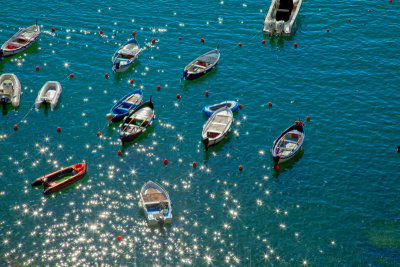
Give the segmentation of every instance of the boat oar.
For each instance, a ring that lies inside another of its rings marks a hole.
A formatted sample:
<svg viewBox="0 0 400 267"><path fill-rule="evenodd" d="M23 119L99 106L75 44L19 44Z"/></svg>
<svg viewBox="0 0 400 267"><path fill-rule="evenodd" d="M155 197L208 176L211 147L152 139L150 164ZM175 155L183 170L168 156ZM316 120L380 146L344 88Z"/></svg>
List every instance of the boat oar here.
<svg viewBox="0 0 400 267"><path fill-rule="evenodd" d="M126 130L129 125L130 123L131 125L131 122L136 118L133 117L128 123L126 127L125 125L125 128L121 131L124 132Z"/></svg>

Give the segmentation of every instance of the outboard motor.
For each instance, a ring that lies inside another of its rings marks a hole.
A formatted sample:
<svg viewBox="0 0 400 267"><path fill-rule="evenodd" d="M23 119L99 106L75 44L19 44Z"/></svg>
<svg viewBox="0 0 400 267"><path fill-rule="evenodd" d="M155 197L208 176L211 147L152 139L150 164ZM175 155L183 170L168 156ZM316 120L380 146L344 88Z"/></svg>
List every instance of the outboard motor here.
<svg viewBox="0 0 400 267"><path fill-rule="evenodd" d="M279 36L281 35L284 27L284 23L286 23L282 20L278 21L276 23L276 35Z"/></svg>

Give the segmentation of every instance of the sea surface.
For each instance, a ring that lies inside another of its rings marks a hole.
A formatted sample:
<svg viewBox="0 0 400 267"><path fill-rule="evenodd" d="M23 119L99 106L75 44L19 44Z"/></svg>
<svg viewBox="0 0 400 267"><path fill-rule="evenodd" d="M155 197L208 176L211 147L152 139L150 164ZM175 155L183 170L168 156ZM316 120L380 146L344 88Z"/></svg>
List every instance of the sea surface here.
<svg viewBox="0 0 400 267"><path fill-rule="evenodd" d="M304 1L297 22L297 28L290 37L270 38L261 31L270 1L129 1L20 1L15 4L1 4L0 43L6 42L20 27L28 27L37 21L43 32L37 42L24 52L0 62L0 73L16 73L22 85L21 103L19 109L5 108L0 115L0 266L93 266L97 265L126 266L400 266L400 154L396 150L400 142L400 1ZM145 102L152 96L157 118L146 134L130 144L122 146L119 141L119 123L108 127L105 115L117 100L138 87L143 89ZM235 99L244 107L234 114L235 121L230 135L220 144L205 152L201 140L201 129L207 118L201 111L202 106ZM171 226L149 227L138 205L140 187L148 180L158 182L168 190L173 204L173 220ZM305 122L306 136L302 154L279 171L274 170L270 150L273 141L299 118ZM32 188L30 184L35 178L63 167L83 161L88 162L88 172L84 179L48 197L43 196L41 188ZM196 81L180 81L183 68L196 57L220 44L221 60L216 69ZM118 47L132 37L133 30L143 50L139 59L131 69L121 74L112 73L111 57ZM63 90L59 105L53 112L46 108L34 109L34 101L40 89L47 80L60 80Z"/></svg>

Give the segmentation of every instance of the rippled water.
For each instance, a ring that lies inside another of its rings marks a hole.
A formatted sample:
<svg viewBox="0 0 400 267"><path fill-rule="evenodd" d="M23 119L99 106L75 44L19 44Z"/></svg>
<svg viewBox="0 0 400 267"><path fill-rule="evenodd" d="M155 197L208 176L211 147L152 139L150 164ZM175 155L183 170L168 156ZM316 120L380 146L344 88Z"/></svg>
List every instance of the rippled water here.
<svg viewBox="0 0 400 267"><path fill-rule="evenodd" d="M158 265L215 265L256 266L265 265L400 266L399 154L395 151L400 139L398 132L400 55L399 3L354 1L345 4L328 1L304 1L295 31L291 37L271 40L262 33L262 21L270 3L257 1L194 1L185 3L169 0L157 2L139 1L126 4L111 2L105 4L96 2L22 1L17 5L3 5L3 18L0 22L0 41L5 42L18 28L32 25L37 18L44 32L36 44L24 53L4 60L0 64L0 73L14 72L20 80L23 90L20 108L3 110L0 134L1 157L0 184L0 265ZM145 101L151 96L155 105L157 119L147 135L124 147L119 144L118 124L107 128L104 116L118 99L132 90L129 79L134 79L134 88L143 88ZM221 144L205 152L201 143L201 129L207 118L200 111L204 105L227 100L238 100L244 107L236 114L232 135ZM149 228L137 204L140 187L149 179L160 183L168 190L173 202L173 221L171 226ZM299 117L303 120L310 115L311 121L305 123L306 136L303 155L279 173L274 172L269 150L273 140ZM30 184L36 177L81 161L89 163L88 173L84 179L50 197L43 197L41 189L31 188ZM221 50L221 61L215 71L196 81L179 82L184 66L198 55L215 48L219 43ZM133 30L144 50L134 68L123 74L112 75L111 57L115 50L131 36ZM63 87L62 99L56 111L31 109L38 91L47 80L59 80ZM14 133L13 125L18 123L20 129ZM26 10L22 19L20 5ZM101 139L96 136L97 130L102 132Z"/></svg>

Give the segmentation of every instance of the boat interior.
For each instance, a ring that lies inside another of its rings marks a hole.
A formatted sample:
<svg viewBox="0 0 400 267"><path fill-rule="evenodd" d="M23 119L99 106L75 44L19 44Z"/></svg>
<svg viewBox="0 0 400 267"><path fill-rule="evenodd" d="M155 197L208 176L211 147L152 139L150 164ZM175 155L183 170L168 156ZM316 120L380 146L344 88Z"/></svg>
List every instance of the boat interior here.
<svg viewBox="0 0 400 267"><path fill-rule="evenodd" d="M148 188L142 196L143 196L144 203L145 202L157 202L167 200L166 196L162 193L156 189L154 188Z"/></svg>
<svg viewBox="0 0 400 267"><path fill-rule="evenodd" d="M12 96L13 94L13 84L12 80L8 79L6 79L2 81L0 85L0 94L3 95Z"/></svg>
<svg viewBox="0 0 400 267"><path fill-rule="evenodd" d="M285 22L289 20L294 6L293 4L293 0L280 0L279 6L277 9L276 15L276 19L277 21L281 20L285 21Z"/></svg>
<svg viewBox="0 0 400 267"><path fill-rule="evenodd" d="M281 140L280 143L277 148L277 155L282 156L287 156L289 155L298 148L299 143L301 140L301 133L296 130L295 131L291 131L286 134Z"/></svg>
<svg viewBox="0 0 400 267"><path fill-rule="evenodd" d="M210 125L207 131L207 136L213 138L214 138L221 134L225 132L227 126L232 118L229 116L219 114L215 116Z"/></svg>
<svg viewBox="0 0 400 267"><path fill-rule="evenodd" d="M223 107L231 107L231 102L227 102L223 103L209 107L211 108L209 109L215 111Z"/></svg>

